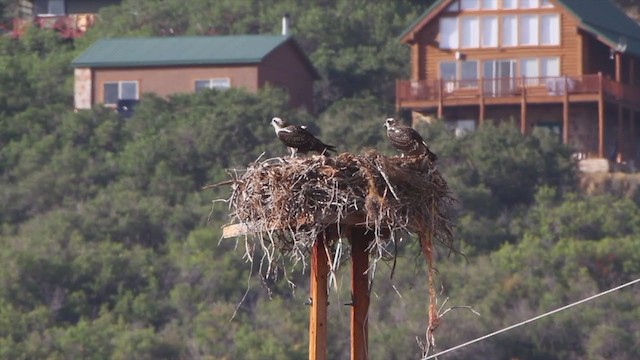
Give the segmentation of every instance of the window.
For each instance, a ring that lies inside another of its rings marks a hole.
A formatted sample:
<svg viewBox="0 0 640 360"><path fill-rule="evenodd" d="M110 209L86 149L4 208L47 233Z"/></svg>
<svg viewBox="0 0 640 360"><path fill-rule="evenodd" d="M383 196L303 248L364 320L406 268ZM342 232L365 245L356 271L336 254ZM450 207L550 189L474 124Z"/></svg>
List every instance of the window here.
<svg viewBox="0 0 640 360"><path fill-rule="evenodd" d="M521 9L531 9L538 8L539 6L539 0L520 0L519 3Z"/></svg>
<svg viewBox="0 0 640 360"><path fill-rule="evenodd" d="M460 80L459 87L477 87L478 71L478 61L452 61L450 62L444 62L440 63L440 78L445 81L445 91L449 92L458 87L456 80Z"/></svg>
<svg viewBox="0 0 640 360"><path fill-rule="evenodd" d="M551 57L547 58L540 58L540 75L544 77L556 77L560 76L560 62L558 57Z"/></svg>
<svg viewBox="0 0 640 360"><path fill-rule="evenodd" d="M482 18L482 32L481 47L497 47L498 43L498 18L495 16L487 16Z"/></svg>
<svg viewBox="0 0 640 360"><path fill-rule="evenodd" d="M517 27L517 16L508 15L502 17L502 46L517 46L518 33L517 32L518 28Z"/></svg>
<svg viewBox="0 0 640 360"><path fill-rule="evenodd" d="M440 19L440 37L441 35L440 44L440 48L445 49L453 49L458 48L458 31L457 18L445 17Z"/></svg>
<svg viewBox="0 0 640 360"><path fill-rule="evenodd" d="M41 15L65 15L65 0L36 0L34 4L36 14Z"/></svg>
<svg viewBox="0 0 640 360"><path fill-rule="evenodd" d="M555 14L550 15L540 15L540 45L560 45L560 22L559 15Z"/></svg>
<svg viewBox="0 0 640 360"><path fill-rule="evenodd" d="M459 61L460 67L460 73L461 87L477 87L478 71L478 65L477 61Z"/></svg>
<svg viewBox="0 0 640 360"><path fill-rule="evenodd" d="M456 66L456 62L443 62L441 63L440 64L440 78L443 80L447 81L456 80L457 78Z"/></svg>
<svg viewBox="0 0 640 360"><path fill-rule="evenodd" d="M553 6L549 0L540 0L540 7L545 8L553 8Z"/></svg>
<svg viewBox="0 0 640 360"><path fill-rule="evenodd" d="M539 80L538 77L540 76L539 72L538 63L538 59L533 58L531 59L522 59L520 62L520 74L523 78L524 85L537 85Z"/></svg>
<svg viewBox="0 0 640 360"><path fill-rule="evenodd" d="M482 0L481 7L484 10L493 10L498 8L498 0Z"/></svg>
<svg viewBox="0 0 640 360"><path fill-rule="evenodd" d="M516 88L515 84L516 70L516 61L511 59L506 60L488 60L483 62L483 72L484 94L488 96L503 96L511 93Z"/></svg>
<svg viewBox="0 0 640 360"><path fill-rule="evenodd" d="M519 18L519 45L527 46L538 45L538 15L521 15Z"/></svg>
<svg viewBox="0 0 640 360"><path fill-rule="evenodd" d="M460 4L461 8L461 10L475 10L479 9L479 0L461 0Z"/></svg>
<svg viewBox="0 0 640 360"><path fill-rule="evenodd" d="M117 104L118 100L126 99L129 100L137 100L139 96L138 91L138 81L120 81L118 82L107 82L103 84L103 103L109 105L109 104L113 105Z"/></svg>
<svg viewBox="0 0 640 360"><path fill-rule="evenodd" d="M225 89L230 88L230 78L213 78L211 79L204 79L195 81L195 91L198 92L207 89Z"/></svg>
<svg viewBox="0 0 640 360"><path fill-rule="evenodd" d="M64 15L65 13L65 4L64 0L49 0L48 9L50 14L60 15Z"/></svg>
<svg viewBox="0 0 640 360"><path fill-rule="evenodd" d="M519 0L503 0L502 4L502 8L505 9L516 9Z"/></svg>
<svg viewBox="0 0 640 360"><path fill-rule="evenodd" d="M522 59L520 62L520 73L524 80L525 85L540 85L540 78L552 78L560 76L560 61L558 57L546 57L544 58L534 58ZM547 79L547 83L551 80L555 79Z"/></svg>
<svg viewBox="0 0 640 360"><path fill-rule="evenodd" d="M455 1L450 4L445 11L448 12L456 12L460 10L459 7L459 2L457 1Z"/></svg>
<svg viewBox="0 0 640 360"><path fill-rule="evenodd" d="M461 48L478 48L479 46L480 40L479 17L460 17L461 29Z"/></svg>

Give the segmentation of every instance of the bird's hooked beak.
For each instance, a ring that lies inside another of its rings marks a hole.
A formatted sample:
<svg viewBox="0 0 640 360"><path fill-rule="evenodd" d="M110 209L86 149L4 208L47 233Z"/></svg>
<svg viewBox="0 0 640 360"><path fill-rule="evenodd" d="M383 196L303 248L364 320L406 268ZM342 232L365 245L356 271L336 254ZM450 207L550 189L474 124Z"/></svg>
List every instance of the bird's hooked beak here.
<svg viewBox="0 0 640 360"><path fill-rule="evenodd" d="M383 126L387 129L389 129L391 126L392 121L393 123L393 119L391 118L387 118L385 121L385 122Z"/></svg>

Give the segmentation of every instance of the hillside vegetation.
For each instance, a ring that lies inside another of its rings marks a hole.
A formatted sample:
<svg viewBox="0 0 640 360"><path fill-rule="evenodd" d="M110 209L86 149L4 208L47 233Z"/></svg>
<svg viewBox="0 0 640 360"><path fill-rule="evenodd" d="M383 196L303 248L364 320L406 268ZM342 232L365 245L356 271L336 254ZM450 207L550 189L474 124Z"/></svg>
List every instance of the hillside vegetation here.
<svg viewBox="0 0 640 360"><path fill-rule="evenodd" d="M121 7L103 9L97 26L75 43L61 40L52 31L32 29L18 40L0 37L0 359L302 359L307 357L308 273L287 274L297 286L294 291L285 280L265 284L244 257L243 243L219 239L228 214L226 204L211 201L229 196L228 189L202 190L203 185L227 179L226 169L241 169L260 156L283 156L287 151L275 137L268 121L275 115L303 124L339 150L358 152L369 146L389 155L397 154L386 144L382 120L394 114L394 80L408 77L409 51L396 38L426 7L430 1L334 0L321 1L177 0L153 1L125 0ZM467 257L439 252L436 264L442 289L441 300L449 296L449 305L471 305L481 316L460 309L447 314L436 333L439 349L447 348L640 277L640 196L621 197L604 192L593 196L581 195L569 150L550 134L541 131L524 138L514 125L487 126L458 139L439 123L419 129L439 158L438 165L459 199L455 244ZM236 89L173 96L167 99L145 94L133 117L126 120L104 107L74 113L71 60L99 37L145 35L277 33L284 12L292 14L293 32L323 77L317 88L318 116L287 109L285 94L270 88L253 95ZM634 286L446 355L442 359L640 359L640 286ZM407 241L400 246L397 266L381 263L377 266L369 318L371 359L417 359L421 351L414 338L424 336L427 317L426 274L420 251ZM349 273L346 265L331 296L329 319L329 359L349 359L349 293Z"/></svg>

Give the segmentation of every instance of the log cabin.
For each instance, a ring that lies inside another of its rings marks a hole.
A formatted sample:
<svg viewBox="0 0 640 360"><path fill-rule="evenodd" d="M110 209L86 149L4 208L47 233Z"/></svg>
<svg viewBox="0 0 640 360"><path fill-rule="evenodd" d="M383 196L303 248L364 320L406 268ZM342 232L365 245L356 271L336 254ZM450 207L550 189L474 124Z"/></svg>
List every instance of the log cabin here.
<svg viewBox="0 0 640 360"><path fill-rule="evenodd" d="M603 159L632 165L639 160L638 115L640 108L640 26L609 0L436 0L400 35L400 40L410 47L410 78L396 81L396 107L398 111L412 114L413 121L434 116L445 121L447 126L461 133L475 129L486 121L511 121L517 123L522 133L529 133L536 127L545 127L556 133L559 139L574 148L578 159Z"/></svg>

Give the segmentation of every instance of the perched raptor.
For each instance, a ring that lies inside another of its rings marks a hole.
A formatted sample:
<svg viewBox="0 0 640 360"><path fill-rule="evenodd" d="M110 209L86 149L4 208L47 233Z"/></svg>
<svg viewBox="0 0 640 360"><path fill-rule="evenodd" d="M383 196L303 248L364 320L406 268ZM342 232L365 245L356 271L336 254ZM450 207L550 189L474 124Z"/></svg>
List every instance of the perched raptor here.
<svg viewBox="0 0 640 360"><path fill-rule="evenodd" d="M430 150L420 134L410 127L401 125L393 118L386 118L384 127L385 126L387 130L387 135L390 142L394 147L402 153L402 156L427 156L432 163L437 159L437 155L430 151Z"/></svg>
<svg viewBox="0 0 640 360"><path fill-rule="evenodd" d="M297 153L307 154L307 152L314 151L319 153L328 155L327 151L335 151L335 146L325 144L320 140L315 137L308 131L307 131L305 126L292 125L278 117L274 117L271 122L279 139L290 149L292 158Z"/></svg>

